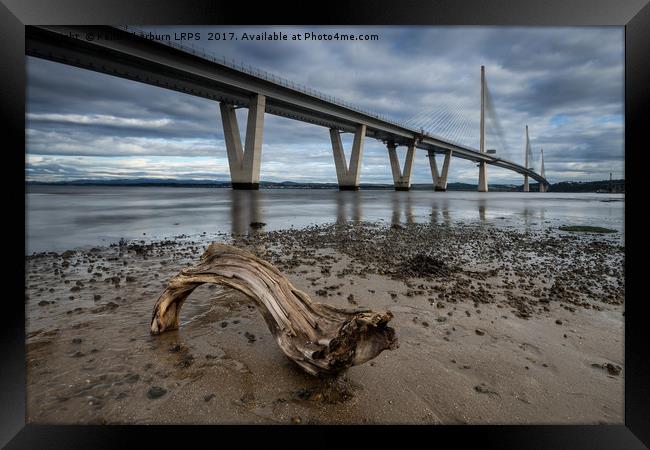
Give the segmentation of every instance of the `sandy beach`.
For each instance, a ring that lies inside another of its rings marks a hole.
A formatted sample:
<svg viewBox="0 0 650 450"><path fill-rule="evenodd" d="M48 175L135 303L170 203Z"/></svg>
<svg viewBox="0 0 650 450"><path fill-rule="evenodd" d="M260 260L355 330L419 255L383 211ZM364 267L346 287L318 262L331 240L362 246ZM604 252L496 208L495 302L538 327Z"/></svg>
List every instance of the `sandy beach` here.
<svg viewBox="0 0 650 450"><path fill-rule="evenodd" d="M267 232L261 223L240 236L222 233L174 236L155 242L132 240L94 248L35 254L26 258L27 376L27 422L47 424L512 424L622 424L624 420L624 248L621 233L572 233L552 227L533 230L511 229L493 224L450 224L433 221L392 226L377 222L349 222ZM200 286L183 305L180 329L153 336L148 333L153 305L169 279L187 265L194 265L212 240L242 247L276 265L293 283L317 301L339 307L359 306L392 311L400 348L384 352L368 363L351 368L335 379L319 379L306 374L280 351L255 305L241 293L217 286Z"/></svg>

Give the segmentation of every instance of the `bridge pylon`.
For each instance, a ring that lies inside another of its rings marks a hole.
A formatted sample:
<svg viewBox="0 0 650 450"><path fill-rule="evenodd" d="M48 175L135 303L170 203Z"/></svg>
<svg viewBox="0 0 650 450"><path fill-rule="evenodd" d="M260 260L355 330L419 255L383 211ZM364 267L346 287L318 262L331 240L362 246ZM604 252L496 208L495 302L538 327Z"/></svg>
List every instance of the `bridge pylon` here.
<svg viewBox="0 0 650 450"><path fill-rule="evenodd" d="M525 131L525 146L524 150L525 154L525 168L528 169L529 167L529 160L528 156L530 152L530 146L528 130L528 126L526 124ZM529 178L527 174L525 174L524 177L524 181L523 190L524 192L528 192L530 191L529 184Z"/></svg>
<svg viewBox="0 0 650 450"><path fill-rule="evenodd" d="M410 143L408 146L403 171L400 165L396 149L397 145L393 141L389 141L387 145L391 166L395 189L397 191L409 191L411 183L411 173L415 151L415 142Z"/></svg>
<svg viewBox="0 0 650 450"><path fill-rule="evenodd" d="M540 175L544 178L545 178L544 157L543 149L541 149L541 158ZM539 191L542 192L547 192L548 189L548 185L544 182L540 182L539 185Z"/></svg>
<svg viewBox="0 0 650 450"><path fill-rule="evenodd" d="M266 99L264 95L254 95L251 100L249 107L245 141L243 150L235 109L233 105L220 102L220 108L231 178L232 189L258 190L259 184L265 105Z"/></svg>
<svg viewBox="0 0 650 450"><path fill-rule="evenodd" d="M485 94L485 68L482 64L481 69L481 98L480 121L480 152L485 154ZM487 167L486 162L482 161L479 164L479 171L478 192L488 192Z"/></svg>
<svg viewBox="0 0 650 450"><path fill-rule="evenodd" d="M339 130L331 128L330 133L336 169L337 177L339 185L339 190L359 190L359 180L362 156L366 131L366 124L357 125L355 132L349 166L347 162Z"/></svg>

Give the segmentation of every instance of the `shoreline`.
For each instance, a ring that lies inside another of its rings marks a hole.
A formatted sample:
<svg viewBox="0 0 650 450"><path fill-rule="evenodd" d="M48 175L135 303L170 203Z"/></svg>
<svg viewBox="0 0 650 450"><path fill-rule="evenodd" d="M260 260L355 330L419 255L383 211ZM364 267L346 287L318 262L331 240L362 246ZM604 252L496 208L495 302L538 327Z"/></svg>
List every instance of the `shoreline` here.
<svg viewBox="0 0 650 450"><path fill-rule="evenodd" d="M308 293L313 300L339 307L363 307L392 311L400 349L384 352L371 362L351 368L334 381L318 380L304 373L280 352L256 307L244 295L219 287L199 287L182 308L180 329L157 336L147 334L151 311L167 280L186 265L195 264L213 236L187 236L188 242L130 242L105 247L26 256L27 348L27 420L31 423L464 423L608 423L623 424L624 249L620 235L577 235L548 228L530 232L475 224L439 223L392 225L350 222L276 231L251 228L247 235L218 234L217 240L243 247L275 265L294 285Z"/></svg>

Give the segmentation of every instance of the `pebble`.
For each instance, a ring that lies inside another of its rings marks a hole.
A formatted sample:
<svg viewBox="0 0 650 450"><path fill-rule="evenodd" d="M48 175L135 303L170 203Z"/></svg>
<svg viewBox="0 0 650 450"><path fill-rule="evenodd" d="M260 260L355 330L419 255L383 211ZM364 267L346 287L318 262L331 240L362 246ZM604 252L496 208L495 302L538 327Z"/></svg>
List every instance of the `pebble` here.
<svg viewBox="0 0 650 450"><path fill-rule="evenodd" d="M150 399L156 399L161 397L167 393L167 390L161 387L156 386L152 386L147 392L147 397Z"/></svg>

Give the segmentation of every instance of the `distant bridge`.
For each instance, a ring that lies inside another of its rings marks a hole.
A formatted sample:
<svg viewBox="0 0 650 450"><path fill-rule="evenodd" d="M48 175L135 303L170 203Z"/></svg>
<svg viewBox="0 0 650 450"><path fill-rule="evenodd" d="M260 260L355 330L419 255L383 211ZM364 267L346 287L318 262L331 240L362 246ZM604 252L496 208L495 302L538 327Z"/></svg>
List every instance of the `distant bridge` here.
<svg viewBox="0 0 650 450"><path fill-rule="evenodd" d="M512 170L525 176L524 189L527 190L529 177L540 183L540 189L545 190L548 185L545 176L528 167L529 145L526 141L526 166L497 157L484 149L484 71L481 69L481 146L478 150L365 110L254 68L236 64L173 42L159 42L138 35L141 31L131 27L87 26L26 26L26 54L32 56L173 90L217 101L220 106L233 189L258 189L265 113L291 118L329 128L340 190L358 190L364 141L367 136L386 143L396 190L409 190L411 182L411 171L415 148L428 151L435 190L446 190L449 165L452 156L479 163L479 191L487 191L487 164ZM248 107L247 131L243 145L234 109ZM341 131L355 133L349 162L345 155L340 136ZM404 167L400 165L396 151L397 146L407 146ZM435 154L445 154L442 172L438 170Z"/></svg>

